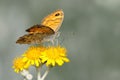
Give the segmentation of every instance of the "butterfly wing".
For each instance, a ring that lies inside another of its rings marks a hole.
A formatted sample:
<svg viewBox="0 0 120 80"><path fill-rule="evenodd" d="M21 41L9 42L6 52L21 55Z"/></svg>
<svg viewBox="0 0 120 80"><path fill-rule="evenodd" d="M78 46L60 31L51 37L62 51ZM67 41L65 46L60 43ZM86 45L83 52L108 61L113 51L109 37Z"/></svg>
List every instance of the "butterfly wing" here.
<svg viewBox="0 0 120 80"><path fill-rule="evenodd" d="M23 44L40 44L43 40L44 38L48 36L49 35L38 33L34 34L26 34L18 39L16 42L16 43Z"/></svg>
<svg viewBox="0 0 120 80"><path fill-rule="evenodd" d="M29 34L26 34L18 39L16 42L16 43L23 44L35 44L33 43L38 44L44 41L43 40L43 39L54 34L55 33L51 28L41 25L35 25L25 31L29 32Z"/></svg>
<svg viewBox="0 0 120 80"><path fill-rule="evenodd" d="M57 32L61 25L63 21L64 17L64 12L60 9L61 10L57 10L44 18L41 23L41 25L47 26L54 30L56 32Z"/></svg>
<svg viewBox="0 0 120 80"><path fill-rule="evenodd" d="M36 33L47 34L54 34L54 31L49 27L41 25L35 25L31 27L26 30L28 32L31 34L35 33L34 34Z"/></svg>

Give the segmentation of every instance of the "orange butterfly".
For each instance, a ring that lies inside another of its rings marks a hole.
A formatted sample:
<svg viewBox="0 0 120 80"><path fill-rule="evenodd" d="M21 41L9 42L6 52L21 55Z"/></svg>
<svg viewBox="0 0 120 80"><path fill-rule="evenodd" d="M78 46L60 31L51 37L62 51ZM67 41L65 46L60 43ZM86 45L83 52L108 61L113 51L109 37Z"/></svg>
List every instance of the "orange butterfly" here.
<svg viewBox="0 0 120 80"><path fill-rule="evenodd" d="M28 33L29 34L26 34L18 39L16 42L16 43L23 44L39 44L46 41L52 41L53 43L53 41L58 34L58 31L63 21L64 17L64 12L60 9L58 10L57 10L47 16L42 20L41 24L32 26L32 27L26 30Z"/></svg>

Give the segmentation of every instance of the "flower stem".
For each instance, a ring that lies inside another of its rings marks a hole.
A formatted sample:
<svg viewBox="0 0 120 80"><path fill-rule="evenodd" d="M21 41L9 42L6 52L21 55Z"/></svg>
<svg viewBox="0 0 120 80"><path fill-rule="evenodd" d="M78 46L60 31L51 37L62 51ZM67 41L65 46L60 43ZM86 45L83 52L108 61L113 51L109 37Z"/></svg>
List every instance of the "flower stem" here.
<svg viewBox="0 0 120 80"><path fill-rule="evenodd" d="M47 67L47 69L41 79L42 80L44 80L50 70L50 67Z"/></svg>
<svg viewBox="0 0 120 80"><path fill-rule="evenodd" d="M41 67L38 67L36 68L37 72L37 80L41 80L41 74L40 70L41 72Z"/></svg>

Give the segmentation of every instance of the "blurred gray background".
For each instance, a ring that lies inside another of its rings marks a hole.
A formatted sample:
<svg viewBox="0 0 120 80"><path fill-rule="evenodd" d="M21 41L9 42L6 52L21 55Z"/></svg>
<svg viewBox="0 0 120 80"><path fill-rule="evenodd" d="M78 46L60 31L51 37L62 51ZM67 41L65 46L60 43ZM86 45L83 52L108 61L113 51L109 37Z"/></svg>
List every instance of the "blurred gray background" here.
<svg viewBox="0 0 120 80"><path fill-rule="evenodd" d="M19 45L14 42L22 35L25 34L25 29L26 29L35 24L39 24L44 16L45 16L57 9L63 9L63 10L65 14L65 18L62 27L60 28L61 34L60 39L61 45L65 46L67 48L68 52L68 56L72 62L64 64L62 67L56 67L52 69L45 80L120 80L120 0L0 0L0 80L23 80L21 76L20 75L15 73L12 68L12 63L13 59L17 56L19 56L27 49L28 45ZM35 73L35 69L33 67L33 73Z"/></svg>

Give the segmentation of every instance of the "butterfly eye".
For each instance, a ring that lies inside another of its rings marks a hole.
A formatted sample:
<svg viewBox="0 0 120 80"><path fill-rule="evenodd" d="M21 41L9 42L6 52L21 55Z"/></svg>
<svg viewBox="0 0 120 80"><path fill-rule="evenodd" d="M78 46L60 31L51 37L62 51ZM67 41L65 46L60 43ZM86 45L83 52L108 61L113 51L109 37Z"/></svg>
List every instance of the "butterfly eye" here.
<svg viewBox="0 0 120 80"><path fill-rule="evenodd" d="M55 16L59 16L60 14L61 13L56 13Z"/></svg>

